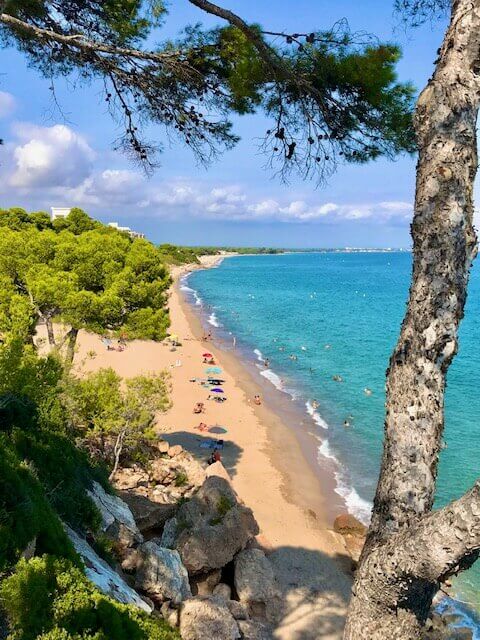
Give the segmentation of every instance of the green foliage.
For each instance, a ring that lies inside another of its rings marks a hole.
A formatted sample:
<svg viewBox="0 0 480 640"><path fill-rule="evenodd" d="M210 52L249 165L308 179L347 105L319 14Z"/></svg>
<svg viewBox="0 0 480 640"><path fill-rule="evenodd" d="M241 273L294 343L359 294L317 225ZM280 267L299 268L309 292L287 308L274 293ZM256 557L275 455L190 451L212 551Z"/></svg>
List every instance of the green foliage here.
<svg viewBox="0 0 480 640"><path fill-rule="evenodd" d="M132 606L123 605L100 593L85 577L81 570L67 560L61 560L45 555L28 561L22 560L18 563L15 573L2 582L0 589L0 594L11 630L10 640L175 640L179 640L179 635L160 619L148 616Z"/></svg>
<svg viewBox="0 0 480 640"><path fill-rule="evenodd" d="M176 476L174 482L174 483L176 487L182 487L188 484L188 478L187 474L183 472L179 472Z"/></svg>
<svg viewBox="0 0 480 640"><path fill-rule="evenodd" d="M32 467L18 455L9 438L0 434L0 572L4 571L17 561L21 553L32 539L36 538L37 549L41 552L51 553L74 559L75 554L58 518L51 506L39 481L36 477ZM56 460L57 467L60 461Z"/></svg>
<svg viewBox="0 0 480 640"><path fill-rule="evenodd" d="M186 264L199 263L198 256L196 249L188 247L184 247L168 244L161 244L158 248L166 264L179 265Z"/></svg>
<svg viewBox="0 0 480 640"><path fill-rule="evenodd" d="M225 495L221 495L218 501L217 506L217 510L219 514L221 517L225 516L228 511L233 507L233 504L230 499L226 496Z"/></svg>
<svg viewBox="0 0 480 640"><path fill-rule="evenodd" d="M0 282L3 286L0 295L0 331L8 331L10 320L15 313L24 315L25 335L32 332L36 317L48 323L58 319L75 329L84 328L95 332L116 331L132 338L163 340L169 324L166 293L171 281L163 253L146 240L132 240L126 235L93 220L82 210L74 208L66 219L59 218L49 227L38 229L38 214L29 215L21 208L0 212Z"/></svg>
<svg viewBox="0 0 480 640"><path fill-rule="evenodd" d="M165 411L169 404L168 393L168 380L166 374L139 376L124 381L111 369L103 369L82 378L70 377L64 381L63 400L67 412L69 424L74 436L83 442L90 454L96 458L107 462L111 468L115 465L116 456L123 461L138 459L143 446L152 441L155 436L152 428L156 411Z"/></svg>

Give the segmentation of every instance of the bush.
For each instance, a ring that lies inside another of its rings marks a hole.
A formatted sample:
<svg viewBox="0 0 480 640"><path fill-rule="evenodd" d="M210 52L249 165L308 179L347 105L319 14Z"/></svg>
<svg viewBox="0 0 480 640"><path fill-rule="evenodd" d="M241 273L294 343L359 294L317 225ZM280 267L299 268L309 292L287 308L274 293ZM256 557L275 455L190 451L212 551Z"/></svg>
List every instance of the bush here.
<svg viewBox="0 0 480 640"><path fill-rule="evenodd" d="M40 484L28 466L20 460L17 454L3 436L0 440L0 572L5 571L17 561L21 553L32 539L36 537L36 544L38 552L53 553L75 560L76 554L64 531L60 521L50 505Z"/></svg>
<svg viewBox="0 0 480 640"><path fill-rule="evenodd" d="M46 555L28 561L22 560L18 563L15 573L3 581L0 587L0 594L11 631L10 640L179 640L180 636L163 621L146 615L134 607L120 604L99 592L86 578L80 569L67 560L61 560Z"/></svg>

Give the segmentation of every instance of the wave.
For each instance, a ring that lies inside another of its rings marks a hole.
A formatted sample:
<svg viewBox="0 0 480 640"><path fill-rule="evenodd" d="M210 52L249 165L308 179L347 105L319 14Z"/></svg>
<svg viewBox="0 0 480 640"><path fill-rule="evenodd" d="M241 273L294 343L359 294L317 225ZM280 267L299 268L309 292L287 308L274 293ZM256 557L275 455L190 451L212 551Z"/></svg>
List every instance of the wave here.
<svg viewBox="0 0 480 640"><path fill-rule="evenodd" d="M287 391L284 389L282 381L280 377L270 369L267 369L262 371L261 370L260 375L261 375L267 379L279 390L283 392Z"/></svg>
<svg viewBox="0 0 480 640"><path fill-rule="evenodd" d="M202 299L199 296L197 291L187 285L187 280L190 274L188 274L180 279L180 290L185 292L191 296L194 300L196 305L201 307L202 303Z"/></svg>
<svg viewBox="0 0 480 640"><path fill-rule="evenodd" d="M361 497L356 490L348 481L348 477L344 469L338 459L332 451L328 439L324 439L318 449L319 455L333 462L336 467L334 474L336 483L335 492L342 497L349 513L353 515L364 524L368 525L371 517L372 504Z"/></svg>
<svg viewBox="0 0 480 640"><path fill-rule="evenodd" d="M312 404L311 401L307 401L305 404L308 413L312 418L316 424L326 430L329 428L327 423L315 409Z"/></svg>
<svg viewBox="0 0 480 640"><path fill-rule="evenodd" d="M254 349L253 353L257 356L257 359L261 362L265 361L262 353L259 349Z"/></svg>
<svg viewBox="0 0 480 640"><path fill-rule="evenodd" d="M209 324L217 328L221 326L220 325L218 319L215 314L215 312L213 312L209 315L208 320Z"/></svg>

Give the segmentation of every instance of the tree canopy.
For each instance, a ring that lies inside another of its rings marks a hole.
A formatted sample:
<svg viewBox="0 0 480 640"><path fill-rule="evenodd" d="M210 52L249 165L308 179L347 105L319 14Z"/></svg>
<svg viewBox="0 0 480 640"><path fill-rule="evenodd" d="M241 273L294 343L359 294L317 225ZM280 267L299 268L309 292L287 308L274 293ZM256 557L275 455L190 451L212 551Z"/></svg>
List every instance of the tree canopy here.
<svg viewBox="0 0 480 640"><path fill-rule="evenodd" d="M51 322L55 319L69 326L71 338L82 328L99 333L109 330L124 333L129 339L138 338L160 340L165 337L169 322L166 306L166 292L170 282L170 276L162 253L148 241L143 239L132 239L127 235L94 221L79 209L74 209L66 219L55 220L51 225L43 224L43 215L34 213L30 217L21 210L0 211L0 278L4 284L0 304L0 309L6 320L11 315L13 303L25 305L25 298L29 301L31 313L47 324L50 344L56 344ZM43 228L37 228L39 219ZM24 298L20 303L19 296Z"/></svg>
<svg viewBox="0 0 480 640"><path fill-rule="evenodd" d="M100 80L109 110L123 130L115 146L124 150L150 171L156 164L156 154L162 148L159 139L149 139L145 133L152 123L190 147L199 161L208 162L224 149L232 147L238 139L231 125L231 115L263 112L271 123L263 134L261 146L273 168L286 178L293 170L322 181L341 162L364 162L383 155L391 157L400 152L415 149L411 119L413 87L397 80L395 66L401 53L395 44L380 42L369 35L352 33L344 20L330 28L312 29L305 33L271 32L205 0L190 0L203 14L209 13L227 24L208 30L199 23L187 27L176 39L165 39L152 49L146 45L162 36L161 27L167 16L166 5L162 1L120 0L104 2L97 0L3 0L0 18L0 37L3 44L17 46L28 58L29 62L49 78L74 74L82 81Z"/></svg>

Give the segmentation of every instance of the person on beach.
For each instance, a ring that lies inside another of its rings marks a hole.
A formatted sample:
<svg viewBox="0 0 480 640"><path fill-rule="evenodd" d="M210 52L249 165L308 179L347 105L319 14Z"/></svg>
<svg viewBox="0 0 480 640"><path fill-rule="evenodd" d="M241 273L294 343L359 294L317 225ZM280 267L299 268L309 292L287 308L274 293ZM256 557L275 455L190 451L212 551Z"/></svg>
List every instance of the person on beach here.
<svg viewBox="0 0 480 640"><path fill-rule="evenodd" d="M202 402L197 402L194 407L193 411L195 414L199 414L204 412L205 408L204 407L204 403Z"/></svg>
<svg viewBox="0 0 480 640"><path fill-rule="evenodd" d="M264 364L265 368L269 368L270 363L268 358L264 360Z"/></svg>
<svg viewBox="0 0 480 640"><path fill-rule="evenodd" d="M209 466L210 465L215 463L216 462L221 462L221 455L218 449L215 447L208 461Z"/></svg>
<svg viewBox="0 0 480 640"><path fill-rule="evenodd" d="M259 396L258 394L254 396L254 403L257 405L261 405L261 401L260 394Z"/></svg>

